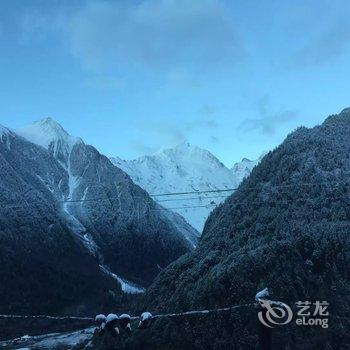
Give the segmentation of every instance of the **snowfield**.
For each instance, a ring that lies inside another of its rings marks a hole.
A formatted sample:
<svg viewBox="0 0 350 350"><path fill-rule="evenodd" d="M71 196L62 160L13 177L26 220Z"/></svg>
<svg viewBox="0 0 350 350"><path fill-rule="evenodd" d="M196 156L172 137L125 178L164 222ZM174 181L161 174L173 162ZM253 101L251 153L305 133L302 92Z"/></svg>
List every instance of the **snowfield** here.
<svg viewBox="0 0 350 350"><path fill-rule="evenodd" d="M129 294L137 294L144 293L145 289L141 287L137 286L137 285L118 276L112 272L110 270L107 266L100 265L101 271L102 271L113 278L114 279L119 283L123 292Z"/></svg>
<svg viewBox="0 0 350 350"><path fill-rule="evenodd" d="M58 333L52 333L44 335L34 336L30 336L26 335L12 340L0 342L0 348L19 349L23 350L25 349L36 350L53 349L51 350L60 349L72 349L74 346L88 343L92 337L95 329L95 327L91 327L89 328L72 332Z"/></svg>

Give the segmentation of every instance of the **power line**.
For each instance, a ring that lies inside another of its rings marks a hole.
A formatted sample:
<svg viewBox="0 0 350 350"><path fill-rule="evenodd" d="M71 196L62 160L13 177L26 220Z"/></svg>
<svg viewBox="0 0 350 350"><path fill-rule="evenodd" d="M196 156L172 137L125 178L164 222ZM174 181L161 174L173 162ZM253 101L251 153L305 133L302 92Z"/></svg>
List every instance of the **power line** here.
<svg viewBox="0 0 350 350"><path fill-rule="evenodd" d="M204 208L208 208L208 209L212 207L214 208L216 205L217 204L206 204L208 205L189 206L184 206L165 208L167 207L153 208L149 208L148 210L152 211L157 211L162 212L160 211L176 210L189 209ZM28 214L28 217L33 218L40 219L45 218L44 214L43 216ZM21 210L12 209L11 210L19 212ZM148 211L146 210L144 214L147 213L147 212ZM142 210L137 211L140 213L141 211ZM47 219L50 221L50 220L48 217Z"/></svg>
<svg viewBox="0 0 350 350"><path fill-rule="evenodd" d="M308 198L304 198L288 199L281 198L272 200L268 200L250 201L249 203L251 204L256 203L260 204L269 203L292 202L299 201L311 200L314 198L309 197ZM205 205L184 206L176 207L149 208L149 210L155 211L164 210L165 210L193 208L198 208L205 207L213 205L217 205L215 204L209 203ZM18 205L4 208L7 209L17 209L29 207L32 208L32 205L31 207L28 203L25 205ZM336 199L347 198L349 194L344 194L340 196L336 196L332 197L332 199ZM211 198L228 198L224 196L217 196L215 197L208 197L208 199ZM192 201L195 198L191 198ZM241 202L237 202L238 205ZM173 200L168 200L171 201Z"/></svg>
<svg viewBox="0 0 350 350"><path fill-rule="evenodd" d="M155 194L150 194L151 197L166 196L181 195L194 194L211 193L230 192L235 191L239 189L239 187L235 187L237 188L222 189L206 190L202 191L198 191L194 190L195 191L179 192L174 192ZM348 181L330 180L326 181L312 182L300 182L296 184L290 184L276 185L268 183L273 188L286 188L298 186L319 186L323 184L330 184L334 183L339 184L350 184L350 182ZM257 189L257 185L253 187L244 187L243 190Z"/></svg>
<svg viewBox="0 0 350 350"><path fill-rule="evenodd" d="M207 208L211 206L216 206L216 204L210 204L210 203L206 205L202 205L186 206L172 207L166 208L168 207L161 208L159 208L149 209L154 211L167 210L184 209L205 208L203 207L206 207Z"/></svg>
<svg viewBox="0 0 350 350"><path fill-rule="evenodd" d="M234 189L222 189L214 190L198 191L178 192L172 192L160 194L150 194L149 197L171 196L185 195L192 194L217 193L227 192L231 192L237 189L238 188ZM102 201L107 201L113 199L119 199L119 197L109 197L107 198L97 197L95 198L86 199L66 200L57 201L60 203L78 203L83 202ZM132 198L144 198L146 197L135 196ZM158 201L161 202L162 200Z"/></svg>
<svg viewBox="0 0 350 350"><path fill-rule="evenodd" d="M214 193L232 192L237 190L240 188L238 187L235 188L225 189L206 190L202 191L172 192L156 194L150 194L150 197L176 196L181 195L197 194ZM311 183L303 182L305 183L300 182L296 184L275 185L271 184L271 189L280 188L287 188L301 186L319 186L325 184L333 184L331 183L340 184L350 184L349 182L345 182L337 180L332 180L324 182L315 182ZM104 200L118 199L121 197L110 197L106 198L98 197L96 198L87 199L73 200L68 200L58 201L61 203L65 203L86 202ZM246 190L257 190L257 186L253 187L246 187L242 189ZM143 196L138 198L144 198ZM137 198L138 196L133 197Z"/></svg>
<svg viewBox="0 0 350 350"><path fill-rule="evenodd" d="M240 188L234 188L230 189L220 189L204 191L175 192L152 195L150 196L173 196L193 194L214 193L219 193L238 190ZM269 189L287 188L301 186L318 186L332 184L332 183L339 184L345 184L349 185L349 182L337 181L331 181L333 180L325 182L309 183L288 184L282 185L276 185ZM80 203L87 202L106 201L110 201L114 199L120 199L119 195L118 197L111 197L105 198L99 197L87 199L68 200L58 201L58 203ZM168 201L183 200L191 200L198 199L194 197L188 198L183 198L169 200L156 200L157 203ZM15 205L11 207L7 207L6 209L23 207L31 207L27 202L26 205ZM247 187L243 190L248 190L252 189L257 190L257 187ZM144 198L146 197L135 196L132 198ZM197 198L200 199L208 199L212 197L210 197ZM216 196L217 198L221 197L224 198L227 196ZM176 208L166 208L169 209L178 209ZM194 206L197 207L202 207L200 206Z"/></svg>
<svg viewBox="0 0 350 350"><path fill-rule="evenodd" d="M286 199L282 198L273 200L267 200L249 201L249 205L273 204L278 204L282 205L286 203L297 202L305 202L309 201L312 202L315 198L308 197L310 198L306 198ZM212 208L217 207L221 203L215 204L208 203L210 204L204 205L183 206L173 207L146 208L148 209L142 211L145 217L147 211L157 211L178 210L204 208ZM334 196L330 198L328 197L324 198L324 200L331 200L349 199L349 194L346 195ZM31 218L42 218L45 216L38 216L30 214L25 213ZM18 205L17 210L12 208L11 210L15 211L20 212L21 208L25 208ZM247 205L240 202L233 202L232 204L239 206L240 205ZM142 212L139 210L134 212L135 214Z"/></svg>
<svg viewBox="0 0 350 350"><path fill-rule="evenodd" d="M210 190L196 191L178 192L165 193L155 194L150 194L151 197L167 196L180 195L196 194L211 193L230 192L237 190L237 188L233 188L229 189L222 189Z"/></svg>
<svg viewBox="0 0 350 350"><path fill-rule="evenodd" d="M189 197L169 199L160 200L156 200L157 203L167 202L176 201L193 200L205 200L210 199L223 198L227 198L227 196L210 196L206 197Z"/></svg>

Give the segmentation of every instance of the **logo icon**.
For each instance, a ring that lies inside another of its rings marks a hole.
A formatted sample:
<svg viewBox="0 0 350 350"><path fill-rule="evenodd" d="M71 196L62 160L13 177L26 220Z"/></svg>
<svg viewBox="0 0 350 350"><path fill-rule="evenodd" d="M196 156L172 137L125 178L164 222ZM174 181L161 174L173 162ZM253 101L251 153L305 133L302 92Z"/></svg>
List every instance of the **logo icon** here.
<svg viewBox="0 0 350 350"><path fill-rule="evenodd" d="M286 304L282 302L278 302L264 299L259 299L259 303L263 310L258 312L258 317L261 323L265 326L270 328L274 328L276 326L286 325L286 324L290 323L293 317L293 313L291 308Z"/></svg>

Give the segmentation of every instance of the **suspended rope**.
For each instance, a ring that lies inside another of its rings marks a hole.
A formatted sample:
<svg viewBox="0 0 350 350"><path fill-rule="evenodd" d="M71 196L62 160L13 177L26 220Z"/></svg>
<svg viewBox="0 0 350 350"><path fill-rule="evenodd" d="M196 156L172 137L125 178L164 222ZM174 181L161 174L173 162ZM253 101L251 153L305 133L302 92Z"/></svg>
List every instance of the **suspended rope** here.
<svg viewBox="0 0 350 350"><path fill-rule="evenodd" d="M95 318L91 317L87 317L71 316L59 316L39 315L14 315L0 314L0 318L17 319L42 319L61 320L92 320Z"/></svg>
<svg viewBox="0 0 350 350"><path fill-rule="evenodd" d="M0 314L0 318L15 319L41 319L64 320L78 320L99 321L108 320L108 315L106 318L104 315L100 314L95 317L91 317L85 316L86 317L74 316L61 316L39 315L22 315L4 314ZM253 303L246 304L234 305L233 306L221 308L204 310L194 310L182 312L175 313L159 314L153 315L147 312L143 313L143 315L147 313L152 316L152 319L160 318L177 317L191 315L209 314L209 313L230 311L238 308L251 306L256 305ZM133 320L139 320L141 316L130 316L127 314L121 314L118 319L122 318ZM109 315L115 315L114 313Z"/></svg>

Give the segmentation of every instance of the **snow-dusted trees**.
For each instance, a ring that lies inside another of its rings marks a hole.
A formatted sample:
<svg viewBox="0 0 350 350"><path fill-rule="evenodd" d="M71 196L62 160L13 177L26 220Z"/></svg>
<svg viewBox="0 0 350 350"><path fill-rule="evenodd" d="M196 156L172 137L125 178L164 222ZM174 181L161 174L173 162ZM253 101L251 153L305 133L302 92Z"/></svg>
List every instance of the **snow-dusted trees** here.
<svg viewBox="0 0 350 350"><path fill-rule="evenodd" d="M236 192L214 211L207 220L199 246L193 254L183 256L162 272L145 296L145 306L159 310L183 310L195 308L201 309L247 302L256 291L268 285L281 300L294 302L300 300L327 300L334 308L333 313L349 313L349 301L350 229L350 112L345 112L337 116L330 117L322 125L312 129L300 128L286 138L281 146L269 153L244 181ZM254 348L256 341L256 315L245 311L222 317L208 317L186 322L192 326L184 327L179 323L156 320L152 327L152 335L161 338L167 345L178 341L179 347L195 341L197 348L224 348L241 341L237 348ZM275 339L278 348L295 348L294 339L301 339L301 346L307 348L327 346L331 349L339 348L346 335L344 323L322 334L311 327L307 330L284 328L283 335ZM179 341L179 332L183 340Z"/></svg>

